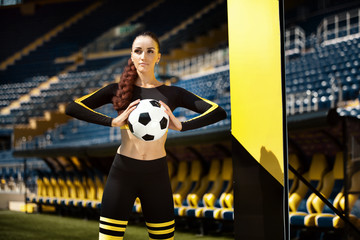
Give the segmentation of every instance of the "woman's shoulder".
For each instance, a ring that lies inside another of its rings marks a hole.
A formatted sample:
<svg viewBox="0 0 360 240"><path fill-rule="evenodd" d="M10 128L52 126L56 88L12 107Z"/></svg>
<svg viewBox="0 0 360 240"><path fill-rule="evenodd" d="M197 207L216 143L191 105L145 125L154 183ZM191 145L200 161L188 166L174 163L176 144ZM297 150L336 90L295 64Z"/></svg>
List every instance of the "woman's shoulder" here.
<svg viewBox="0 0 360 240"><path fill-rule="evenodd" d="M110 83L104 86L112 89L118 89L119 84L115 82L111 82L113 83Z"/></svg>
<svg viewBox="0 0 360 240"><path fill-rule="evenodd" d="M173 85L162 85L163 89L168 91L175 92L180 92L187 91L187 90L181 87Z"/></svg>
<svg viewBox="0 0 360 240"><path fill-rule="evenodd" d="M119 84L114 82L112 83L110 83L105 85L97 91L103 90L101 91L107 92L112 94L116 94L117 89L118 91L118 86Z"/></svg>

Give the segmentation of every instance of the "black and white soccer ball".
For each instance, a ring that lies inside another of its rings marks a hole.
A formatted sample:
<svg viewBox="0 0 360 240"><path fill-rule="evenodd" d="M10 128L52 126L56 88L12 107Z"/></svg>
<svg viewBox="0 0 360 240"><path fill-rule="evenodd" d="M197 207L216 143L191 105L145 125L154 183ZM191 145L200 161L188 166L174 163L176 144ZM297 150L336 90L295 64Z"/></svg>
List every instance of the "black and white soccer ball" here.
<svg viewBox="0 0 360 240"><path fill-rule="evenodd" d="M165 113L165 109L157 100L151 99L144 99L139 102L136 108L130 114L128 118L128 123L130 131L138 138L147 141L154 141L162 137L167 131L169 123L169 116Z"/></svg>

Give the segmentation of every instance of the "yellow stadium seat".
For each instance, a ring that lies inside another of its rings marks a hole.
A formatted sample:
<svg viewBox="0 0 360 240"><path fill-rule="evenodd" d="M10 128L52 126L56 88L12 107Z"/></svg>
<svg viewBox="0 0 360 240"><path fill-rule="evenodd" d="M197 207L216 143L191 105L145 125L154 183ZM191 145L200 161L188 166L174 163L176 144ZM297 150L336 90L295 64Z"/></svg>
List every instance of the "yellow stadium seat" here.
<svg viewBox="0 0 360 240"><path fill-rule="evenodd" d="M78 198L77 197L77 193L76 188L70 176L66 176L66 180L65 182L68 189L69 195L63 199L62 198L61 204L64 205L69 206L67 205L73 204L74 199Z"/></svg>
<svg viewBox="0 0 360 240"><path fill-rule="evenodd" d="M46 196L46 188L44 183L42 177L39 176L37 180L37 196L33 198L32 202L38 202L42 201L42 198Z"/></svg>
<svg viewBox="0 0 360 240"><path fill-rule="evenodd" d="M92 208L93 205L96 200L97 196L97 190L96 185L94 179L96 179L92 176L87 176L89 177L84 177L85 183L86 183L85 187L86 193L86 197L84 201L83 200L83 207L87 207ZM84 203L85 201L86 203L85 205Z"/></svg>
<svg viewBox="0 0 360 240"><path fill-rule="evenodd" d="M86 180L84 176L79 176L81 175L74 177L74 184L76 191L76 197L77 198L73 199L72 203L74 206L78 206L80 207L84 206L87 199L86 192Z"/></svg>
<svg viewBox="0 0 360 240"><path fill-rule="evenodd" d="M308 181L319 191L322 185L322 180L326 172L327 172L328 166L325 156L322 154L315 154L312 159L310 166L309 171L303 174L303 177ZM303 182L299 182L298 186L294 193L291 194L289 198L289 202L290 214L297 211L300 212L307 212L306 207L306 202L310 196L311 193L308 188Z"/></svg>
<svg viewBox="0 0 360 240"><path fill-rule="evenodd" d="M184 199L187 195L188 194L193 192L197 189L200 184L200 180L202 172L202 166L200 161L198 160L194 160L190 162L191 167L189 175L183 183L182 185L173 195L175 207L181 207Z"/></svg>
<svg viewBox="0 0 360 240"><path fill-rule="evenodd" d="M95 199L91 201L90 202L92 208L97 208L99 209L101 205L101 202L104 189L104 182L100 179L101 178L97 175L94 176L95 181L94 185L95 189ZM90 207L89 203L88 202L88 207Z"/></svg>
<svg viewBox="0 0 360 240"><path fill-rule="evenodd" d="M189 206L183 206L183 207L179 212L179 216L185 216L195 217L197 209L204 207L203 197L205 193L206 193L210 191L214 188L214 184L220 174L221 164L220 160L214 158L211 162L209 172L206 176L202 177L201 182L200 180L200 185L196 192L192 193L187 196L187 202Z"/></svg>
<svg viewBox="0 0 360 240"><path fill-rule="evenodd" d="M349 190L348 199L348 205L350 213L349 219L359 230L360 226L360 209L359 204L360 198L360 171L356 171L351 177L351 185ZM344 221L338 216L334 213L329 211L329 213L320 214L315 217L315 223L317 227L321 227L330 228L328 227L337 228L343 228L345 225ZM342 191L336 198L334 202L334 207L340 211L344 211L345 207L345 196Z"/></svg>
<svg viewBox="0 0 360 240"><path fill-rule="evenodd" d="M289 179L289 196L295 191L298 186L299 181L298 179L293 172L289 171L288 177ZM301 168L301 164L296 154L290 154L289 157L289 163L295 170L299 172Z"/></svg>
<svg viewBox="0 0 360 240"><path fill-rule="evenodd" d="M40 200L40 203L49 203L50 199L53 199L55 195L54 194L54 189L51 183L50 182L50 178L46 176L43 176L42 180L45 188L44 194Z"/></svg>
<svg viewBox="0 0 360 240"><path fill-rule="evenodd" d="M309 177L310 181L325 198L329 198L331 193L332 193L335 181L334 173L337 173L339 165L341 167L343 163L342 155L338 154L335 160L334 167L332 171L327 171L327 166L325 156L320 154L316 154L313 158L309 173ZM324 207L323 201L314 193L310 193L310 189L308 192L308 197L305 197L301 202L299 207L296 212L290 212L290 222L292 225L303 226L315 226L315 215L321 213ZM342 179L342 175L338 176ZM335 195L341 190L339 189Z"/></svg>
<svg viewBox="0 0 360 240"><path fill-rule="evenodd" d="M173 193L174 199L178 195L182 197L186 194L187 191L191 180L190 181L189 174L188 165L189 163L185 161L180 161L179 164L178 168L177 173L172 182L171 182Z"/></svg>
<svg viewBox="0 0 360 240"><path fill-rule="evenodd" d="M217 181L215 182L214 189L203 196L203 200L205 204L205 207L199 213L197 216L198 217L214 218L214 213L215 209L226 208L225 201L226 198L232 189L233 177L232 158L225 158L223 162L221 173Z"/></svg>
<svg viewBox="0 0 360 240"><path fill-rule="evenodd" d="M185 194L183 195L178 194L180 193L175 193L174 196L175 211L175 215L182 216L184 216L186 207L189 206L187 196L196 192L200 187L201 183L201 179L203 171L203 167L200 161L198 160L193 160L191 163L191 167L189 177L190 181L189 182L185 182L184 190Z"/></svg>
<svg viewBox="0 0 360 240"><path fill-rule="evenodd" d="M214 210L213 216L215 219L234 220L234 213L233 202L234 198L233 194L233 190L229 193L223 193L221 197L220 198L221 206L223 207Z"/></svg>
<svg viewBox="0 0 360 240"><path fill-rule="evenodd" d="M52 186L53 192L53 196L49 196L46 200L45 203L48 204L57 204L58 200L61 199L61 188L59 184L58 183L57 178L56 180L55 176L51 176L49 180L50 185Z"/></svg>
<svg viewBox="0 0 360 240"><path fill-rule="evenodd" d="M135 203L134 201L133 212L141 213L142 211L141 202L139 198L136 198Z"/></svg>

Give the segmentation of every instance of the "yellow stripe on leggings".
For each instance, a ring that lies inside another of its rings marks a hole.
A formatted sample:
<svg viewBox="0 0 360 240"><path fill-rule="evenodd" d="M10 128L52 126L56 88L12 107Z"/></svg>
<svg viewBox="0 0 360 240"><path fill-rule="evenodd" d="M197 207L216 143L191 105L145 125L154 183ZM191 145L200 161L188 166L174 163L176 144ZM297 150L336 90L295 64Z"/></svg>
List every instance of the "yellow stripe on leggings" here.
<svg viewBox="0 0 360 240"><path fill-rule="evenodd" d="M174 237L170 237L172 238L162 239L161 240L174 240ZM159 240L159 239L148 238L150 239L148 240Z"/></svg>
<svg viewBox="0 0 360 240"><path fill-rule="evenodd" d="M175 228L174 227L169 229L163 230L149 230L148 228L148 232L152 234L159 235L171 233L175 231Z"/></svg>
<svg viewBox="0 0 360 240"><path fill-rule="evenodd" d="M101 233L99 233L99 240L123 240L123 237L115 236L108 235Z"/></svg>
<svg viewBox="0 0 360 240"><path fill-rule="evenodd" d="M161 223L147 223L145 224L149 227L164 227L169 226L175 223L175 220L172 220L172 221Z"/></svg>
<svg viewBox="0 0 360 240"><path fill-rule="evenodd" d="M116 227L103 224L100 224L100 228L108 230L121 232L125 232L125 228L120 227Z"/></svg>
<svg viewBox="0 0 360 240"><path fill-rule="evenodd" d="M124 221L112 219L104 217L100 217L100 221L107 222L107 223L111 223L123 225L127 225L128 223L128 221Z"/></svg>

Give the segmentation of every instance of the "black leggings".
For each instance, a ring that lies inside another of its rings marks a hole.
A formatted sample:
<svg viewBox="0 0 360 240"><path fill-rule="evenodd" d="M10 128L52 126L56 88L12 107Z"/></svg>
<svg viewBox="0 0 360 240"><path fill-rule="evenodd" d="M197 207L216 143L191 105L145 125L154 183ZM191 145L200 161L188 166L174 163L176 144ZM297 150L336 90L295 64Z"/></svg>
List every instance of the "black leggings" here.
<svg viewBox="0 0 360 240"><path fill-rule="evenodd" d="M117 154L115 158L106 183L102 199L99 236L99 240L119 240L123 239L126 227L136 198L139 197L143 214L146 222L150 239L173 239L175 226L174 217L174 207L171 187L169 177L166 157L150 161L138 160Z"/></svg>

